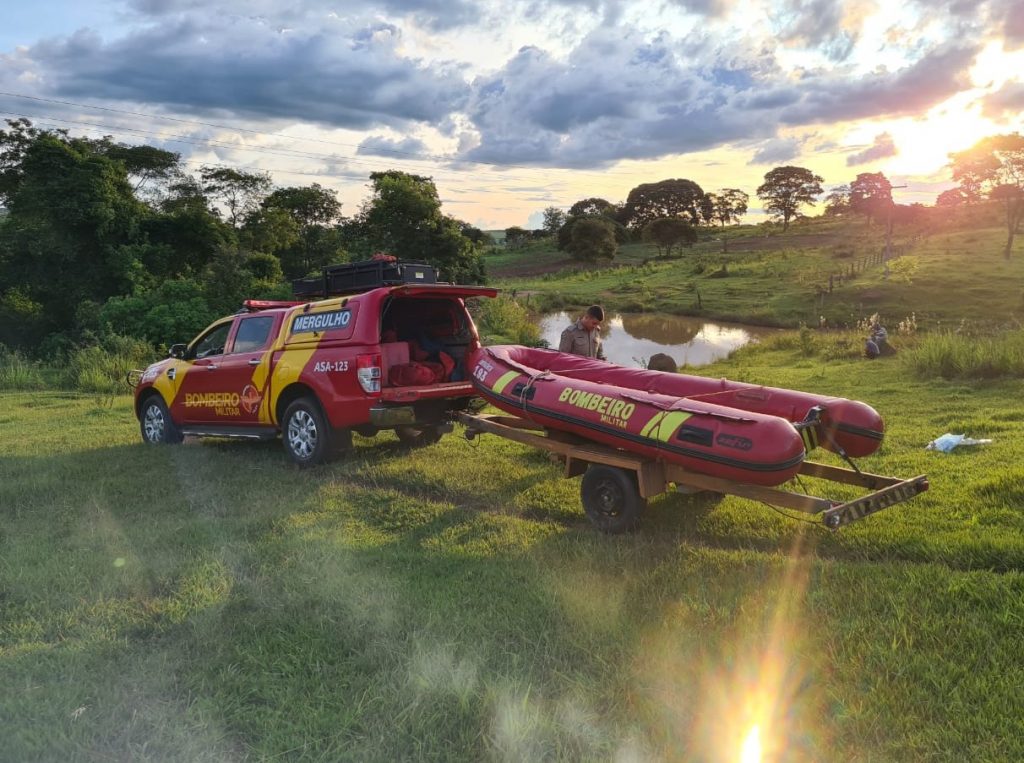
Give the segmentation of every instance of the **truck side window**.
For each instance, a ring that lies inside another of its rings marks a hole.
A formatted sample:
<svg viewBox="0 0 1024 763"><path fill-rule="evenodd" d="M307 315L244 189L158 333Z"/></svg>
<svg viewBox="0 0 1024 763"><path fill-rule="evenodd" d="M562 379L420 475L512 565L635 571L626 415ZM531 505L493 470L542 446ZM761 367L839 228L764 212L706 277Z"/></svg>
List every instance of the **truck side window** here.
<svg viewBox="0 0 1024 763"><path fill-rule="evenodd" d="M266 344L275 321L274 316L255 316L241 319L234 339L233 353L255 352L263 348Z"/></svg>
<svg viewBox="0 0 1024 763"><path fill-rule="evenodd" d="M224 347L232 325L233 324L229 321L215 327L205 335L199 339L194 348L194 358L199 359L215 355L221 355L224 351Z"/></svg>

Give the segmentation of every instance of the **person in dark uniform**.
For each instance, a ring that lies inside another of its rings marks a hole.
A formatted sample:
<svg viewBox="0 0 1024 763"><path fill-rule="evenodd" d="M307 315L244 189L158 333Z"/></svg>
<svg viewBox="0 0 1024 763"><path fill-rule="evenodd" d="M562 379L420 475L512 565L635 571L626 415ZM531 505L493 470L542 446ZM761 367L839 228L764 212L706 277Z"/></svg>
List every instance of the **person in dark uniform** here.
<svg viewBox="0 0 1024 763"><path fill-rule="evenodd" d="M591 358L605 359L602 348L599 330L601 323L604 319L604 312L602 307L598 305L592 305L586 311L584 315L562 332L558 350L564 353L569 353Z"/></svg>

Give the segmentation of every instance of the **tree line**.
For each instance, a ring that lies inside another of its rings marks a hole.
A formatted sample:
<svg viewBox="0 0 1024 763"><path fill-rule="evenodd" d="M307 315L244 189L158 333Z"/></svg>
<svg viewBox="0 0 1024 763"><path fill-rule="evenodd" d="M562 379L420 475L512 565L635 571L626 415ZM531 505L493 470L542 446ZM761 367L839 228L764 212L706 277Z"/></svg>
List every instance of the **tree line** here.
<svg viewBox="0 0 1024 763"><path fill-rule="evenodd" d="M319 185L275 187L269 174L208 164L191 173L178 154L147 145L124 145L111 140L73 137L65 130L41 130L26 119L14 119L0 133L0 279L0 344L52 358L109 334L143 338L156 346L191 337L214 318L237 309L243 298L290 298L288 280L315 274L325 265L367 258L379 250L436 265L446 280L471 284L485 281L483 251L492 241L483 231L444 213L432 178L393 170L369 174L369 195L352 216L345 216L334 192ZM635 239L651 243L664 258L696 242L699 228L720 227L724 250L727 246L726 230L748 212L749 194L734 187L707 193L691 179L667 179L634 187L622 204L595 197L579 200L565 212L552 206L545 210L542 235L553 236L558 248L581 260L612 259L621 243ZM1006 256L1024 216L1024 138L1017 134L986 137L970 149L951 156L952 175L958 186L938 196L939 207L968 206L986 200L1003 206L1007 227ZM824 199L826 216L857 215L892 226L919 216L923 206L894 204L890 181L881 173L862 173L851 183L834 188ZM764 209L785 228L823 195L822 178L804 167L782 166L770 170L756 191ZM511 227L505 233L511 247L534 234Z"/></svg>
<svg viewBox="0 0 1024 763"><path fill-rule="evenodd" d="M325 265L367 258L379 250L435 265L446 280L465 283L484 282L482 250L490 239L480 230L444 213L432 179L393 170L369 175L369 196L352 216L344 216L335 192L318 185L275 188L269 174L207 164L190 173L178 154L147 145L129 146L105 139L73 137L63 130L42 130L19 118L0 131L0 275L0 344L51 358L110 333L143 338L157 346L190 338L216 317L237 310L243 298L290 299L287 281L317 273Z"/></svg>
<svg viewBox="0 0 1024 763"><path fill-rule="evenodd" d="M725 188L710 194L690 179L667 179L659 182L642 184L631 190L624 203L614 203L602 198L588 198L575 202L566 213L554 206L544 209L541 234L555 238L558 248L581 260L613 259L620 243L639 240L655 245L660 256L669 257L675 249L692 246L697 240L699 228L721 226L722 251L727 251L726 227L738 223L748 209L749 195L738 188ZM967 206L989 200L1003 206L1008 233L1004 253L1009 258L1014 238L1024 220L1024 137L1015 133L984 138L969 150L950 155L952 177L959 185L938 195L936 207ZM920 204L896 204L892 197L893 186L883 173L861 173L851 182L832 189L824 198L824 215L835 217L862 215L869 224L881 222L889 228L922 220L926 207ZM781 222L784 231L824 194L822 177L803 167L781 166L768 171L755 193L772 220ZM514 226L505 230L507 245L516 246L532 238L531 232Z"/></svg>

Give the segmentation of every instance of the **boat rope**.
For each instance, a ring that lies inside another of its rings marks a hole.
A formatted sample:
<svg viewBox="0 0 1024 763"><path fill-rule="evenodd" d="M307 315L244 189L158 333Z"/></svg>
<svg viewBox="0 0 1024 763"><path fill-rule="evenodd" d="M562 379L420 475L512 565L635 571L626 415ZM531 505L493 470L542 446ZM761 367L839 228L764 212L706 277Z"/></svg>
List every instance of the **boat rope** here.
<svg viewBox="0 0 1024 763"><path fill-rule="evenodd" d="M668 405L650 398L631 394L627 392L619 392L620 397L655 407L663 411L680 411L740 423L756 423L755 419L702 409L687 407L679 403L687 398L678 398Z"/></svg>
<svg viewBox="0 0 1024 763"><path fill-rule="evenodd" d="M747 388L737 388L733 389L726 389L713 392L696 393L696 394L683 396L686 399L700 401L711 397L729 395L736 395L745 391L747 391Z"/></svg>
<svg viewBox="0 0 1024 763"><path fill-rule="evenodd" d="M857 465L848 454L845 450L833 437L830 430L827 426L822 426L821 430L827 440L834 450L834 452L847 462L851 467L860 477L864 478L863 474Z"/></svg>
<svg viewBox="0 0 1024 763"><path fill-rule="evenodd" d="M538 381L550 380L551 374L549 371L542 371L534 374L527 373L528 381L520 393L520 402L524 413L524 417L528 420L533 420L530 416L527 403L531 396L529 393L535 383Z"/></svg>

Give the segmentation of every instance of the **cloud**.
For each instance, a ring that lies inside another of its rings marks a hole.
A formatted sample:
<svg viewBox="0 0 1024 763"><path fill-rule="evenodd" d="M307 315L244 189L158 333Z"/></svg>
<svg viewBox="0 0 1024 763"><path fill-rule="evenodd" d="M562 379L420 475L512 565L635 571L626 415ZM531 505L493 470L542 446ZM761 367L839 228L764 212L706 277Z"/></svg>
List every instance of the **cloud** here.
<svg viewBox="0 0 1024 763"><path fill-rule="evenodd" d="M1024 111L1024 81L1006 82L1001 89L982 98L984 115L994 120L1000 119L1006 116L1015 116Z"/></svg>
<svg viewBox="0 0 1024 763"><path fill-rule="evenodd" d="M799 154L801 143L797 138L779 138L765 142L754 155L748 164L752 165L763 164L776 164L793 159Z"/></svg>
<svg viewBox="0 0 1024 763"><path fill-rule="evenodd" d="M932 106L971 86L968 71L980 48L976 45L931 50L915 63L895 72L883 70L874 72L859 79L843 76L843 72L814 72L788 88L795 96L792 105L783 109L780 117L784 123L792 125L855 120L881 116L913 115L925 111Z"/></svg>
<svg viewBox="0 0 1024 763"><path fill-rule="evenodd" d="M427 147L421 140L411 137L400 139L390 139L383 136L370 136L361 142L357 150L357 154L393 157L397 155L409 157L424 157L427 153Z"/></svg>
<svg viewBox="0 0 1024 763"><path fill-rule="evenodd" d="M898 153L892 137L888 132L876 135L873 144L862 151L854 154L849 155L846 159L846 166L852 166L869 163L876 160L894 156Z"/></svg>
<svg viewBox="0 0 1024 763"><path fill-rule="evenodd" d="M702 16L715 18L725 16L731 8L733 4L733 0L670 0L671 4L676 5L691 13Z"/></svg>
<svg viewBox="0 0 1024 763"><path fill-rule="evenodd" d="M473 24L479 19L479 13L473 0L347 0L343 7L345 16L362 13L412 19L420 25L433 30L445 30ZM283 5L277 0L219 0L215 5L218 13L239 18L258 18L277 23L297 22L306 19L318 21L331 14L338 15L340 5L332 0L303 0L299 3ZM127 0L128 9L146 19L161 19L208 9L211 5L207 0Z"/></svg>
<svg viewBox="0 0 1024 763"><path fill-rule="evenodd" d="M725 68L719 66L699 67L685 64L677 43L664 33L649 39L629 27L594 30L563 61L536 47L524 47L498 71L475 79L467 113L480 139L461 158L473 161L559 165L571 167L599 167L623 158L650 158L708 148L731 140L771 136L775 127L764 121L754 123L728 105L735 93L754 87L757 71L742 71L742 64Z"/></svg>
<svg viewBox="0 0 1024 763"><path fill-rule="evenodd" d="M468 91L458 67L435 63L430 66L399 53L400 32L390 25L325 28L314 33L280 31L253 19L237 20L231 26L209 25L181 19L131 33L108 44L93 32L81 31L67 38L40 42L26 51L50 93L72 100L82 98L157 104L182 111L299 120L335 127L358 128L440 120L463 103Z"/></svg>
<svg viewBox="0 0 1024 763"><path fill-rule="evenodd" d="M1002 11L1004 45L1011 50L1024 45L1024 5L1018 0L1004 0Z"/></svg>

